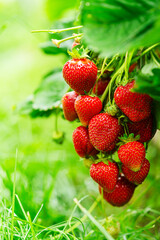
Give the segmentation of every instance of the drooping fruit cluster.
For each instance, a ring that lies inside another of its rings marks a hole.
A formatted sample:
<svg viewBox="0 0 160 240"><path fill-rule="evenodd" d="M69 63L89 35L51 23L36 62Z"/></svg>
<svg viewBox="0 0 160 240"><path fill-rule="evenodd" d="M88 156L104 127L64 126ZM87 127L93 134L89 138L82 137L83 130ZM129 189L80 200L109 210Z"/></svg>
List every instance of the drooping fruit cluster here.
<svg viewBox="0 0 160 240"><path fill-rule="evenodd" d="M146 94L133 92L135 81L128 79L126 83L112 82L112 74L107 74L106 78L104 77L107 70L103 70L103 74L97 76L98 69L94 62L86 58L73 58L66 63L63 68L63 77L73 91L68 92L63 96L62 101L63 110L65 118L69 121L79 120L81 125L74 130L73 135L73 143L77 154L85 160L85 165L90 167L90 176L99 186L99 190L105 200L114 206L122 206L129 202L137 185L141 184L148 175L150 164L146 157L146 144L153 136L153 129L152 102L152 98ZM114 153L118 151L118 159ZM129 73L133 70L130 67Z"/></svg>

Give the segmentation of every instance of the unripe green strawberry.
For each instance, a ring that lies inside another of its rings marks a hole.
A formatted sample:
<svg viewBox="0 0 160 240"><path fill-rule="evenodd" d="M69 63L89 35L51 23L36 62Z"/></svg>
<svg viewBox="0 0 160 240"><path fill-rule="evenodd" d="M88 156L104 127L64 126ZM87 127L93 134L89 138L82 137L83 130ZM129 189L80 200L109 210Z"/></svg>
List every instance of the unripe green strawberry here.
<svg viewBox="0 0 160 240"><path fill-rule="evenodd" d="M96 181L104 190L108 192L112 192L115 188L119 173L119 170L117 164L114 162L112 162L108 161L108 164L103 163L105 162L100 162L96 164L92 164L90 170L90 175L94 181Z"/></svg>
<svg viewBox="0 0 160 240"><path fill-rule="evenodd" d="M116 104L121 110L130 120L134 122L138 122L143 120L149 117L151 113L151 107L152 99L149 95L140 93L132 92L131 91L134 86L135 82L136 81L133 81L124 86L119 86L116 90L114 94L114 99Z"/></svg>
<svg viewBox="0 0 160 240"><path fill-rule="evenodd" d="M74 121L77 117L78 119L77 113L76 113L74 104L76 99L78 95L75 91L71 91L73 92L69 92L64 95L62 99L62 103L63 111L65 119L69 121Z"/></svg>
<svg viewBox="0 0 160 240"><path fill-rule="evenodd" d="M103 198L109 203L114 206L120 207L124 205L129 202L134 192L136 185L135 185L127 180L124 176L120 176L116 184L115 190L113 192L109 193L104 190L103 191ZM99 187L100 194L102 192L101 187Z"/></svg>
<svg viewBox="0 0 160 240"><path fill-rule="evenodd" d="M139 171L145 159L145 148L143 144L139 142L135 141L131 142L129 142L121 146L120 147L118 151L118 156L121 161L126 167L135 172Z"/></svg>
<svg viewBox="0 0 160 240"><path fill-rule="evenodd" d="M87 128L83 126L80 126L78 127L74 130L73 135L72 137L74 146L77 153L80 157L84 157L93 156L97 154L98 152L93 146L90 142L88 133L88 129Z"/></svg>
<svg viewBox="0 0 160 240"><path fill-rule="evenodd" d="M98 96L102 95L108 85L108 84L110 80L111 79L107 80L109 79L104 80L100 79L99 78L98 82L96 82L95 86L94 84L93 93L96 94Z"/></svg>
<svg viewBox="0 0 160 240"><path fill-rule="evenodd" d="M78 115L79 119L81 122L83 126L88 126L89 122L90 121L92 117L101 112L102 108L102 104L101 100L97 97L87 96L89 95L85 95L83 96L78 96L75 102L75 109Z"/></svg>
<svg viewBox="0 0 160 240"><path fill-rule="evenodd" d="M150 117L146 119L139 122L128 122L128 127L129 133L134 133L134 136L140 135L140 139L137 141L144 143L142 142L147 142L152 139L153 135L152 131L153 127L153 118L151 115Z"/></svg>
<svg viewBox="0 0 160 240"><path fill-rule="evenodd" d="M135 172L134 172L129 169L124 165L122 165L122 171L127 179L131 182L137 185L141 184L144 181L148 174L149 173L150 165L149 161L146 159L145 159L142 165L142 166L139 171Z"/></svg>
<svg viewBox="0 0 160 240"><path fill-rule="evenodd" d="M68 85L75 91L80 94L82 95L86 93L84 92L89 92L90 90L93 86L96 80L97 76L97 68L95 64L91 61L88 59L84 58L82 59L72 59L65 63L64 67L63 68L63 76Z"/></svg>
<svg viewBox="0 0 160 240"><path fill-rule="evenodd" d="M103 151L107 151L105 152L111 151L116 147L116 143L118 140L118 138L122 130L121 124L120 126L117 118L113 117L106 113L100 113L92 118L89 123L89 134L90 140L94 147L98 150Z"/></svg>

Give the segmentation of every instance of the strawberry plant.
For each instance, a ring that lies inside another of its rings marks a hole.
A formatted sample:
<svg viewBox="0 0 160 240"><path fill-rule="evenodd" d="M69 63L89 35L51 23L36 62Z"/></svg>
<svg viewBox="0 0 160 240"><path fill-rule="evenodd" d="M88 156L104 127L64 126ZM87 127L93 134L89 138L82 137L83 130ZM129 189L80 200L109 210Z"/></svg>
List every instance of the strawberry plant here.
<svg viewBox="0 0 160 240"><path fill-rule="evenodd" d="M28 99L17 107L18 111L22 114L30 115L32 117L48 117L52 114L56 115L55 130L53 140L61 144L65 141L65 137L63 133L64 129L58 130L57 125L58 117L62 117L69 121L77 121L80 125L73 131L73 144L78 155L84 159L85 164L90 170L90 176L99 186L99 190L105 200L113 206L121 207L128 203L132 197L137 186L143 182L149 173L150 164L145 155L151 140L156 132L160 127L160 37L158 33L160 29L160 0L146 1L141 0L123 1L116 0L112 1L106 0L99 1L95 0L83 0L79 12L79 18L67 22L63 20L59 23L55 23L54 29L48 30L36 30L32 32L48 32L50 41L42 45L42 50L48 54L65 54L66 58L66 62L62 68L53 70L45 76L40 85Z"/></svg>

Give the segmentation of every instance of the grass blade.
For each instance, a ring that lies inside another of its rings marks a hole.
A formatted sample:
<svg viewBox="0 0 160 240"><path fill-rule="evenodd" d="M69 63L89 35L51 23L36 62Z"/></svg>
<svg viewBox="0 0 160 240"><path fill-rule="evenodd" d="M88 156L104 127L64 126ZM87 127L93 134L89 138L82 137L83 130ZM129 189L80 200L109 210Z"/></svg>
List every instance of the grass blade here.
<svg viewBox="0 0 160 240"><path fill-rule="evenodd" d="M87 215L87 216L93 223L102 233L106 238L106 239L110 240L114 240L114 239L104 228L89 212L81 205L79 201L75 198L74 201L84 214Z"/></svg>
<svg viewBox="0 0 160 240"><path fill-rule="evenodd" d="M18 149L16 149L16 155L15 162L14 175L13 186L13 190L12 205L12 210L11 225L11 240L13 240L13 238L14 232L13 234L14 226L14 216L15 202L15 194L16 180L16 171L17 163L18 153Z"/></svg>

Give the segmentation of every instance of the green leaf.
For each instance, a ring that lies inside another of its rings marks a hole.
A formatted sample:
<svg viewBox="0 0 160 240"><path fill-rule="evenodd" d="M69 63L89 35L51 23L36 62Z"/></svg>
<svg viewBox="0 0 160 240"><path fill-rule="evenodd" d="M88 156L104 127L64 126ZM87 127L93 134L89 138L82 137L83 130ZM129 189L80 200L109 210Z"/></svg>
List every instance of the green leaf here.
<svg viewBox="0 0 160 240"><path fill-rule="evenodd" d="M111 56L118 53L123 53L134 48L143 47L153 44L160 41L160 0L129 0L131 1L125 0L83 0L81 10L81 21L84 26L84 36L89 48L100 52L102 56Z"/></svg>
<svg viewBox="0 0 160 240"><path fill-rule="evenodd" d="M145 65L141 72L136 76L135 77L136 83L136 87L134 90L134 91L148 94L149 95L154 99L158 101L160 101L160 68L156 68L158 67L152 63L150 64Z"/></svg>
<svg viewBox="0 0 160 240"><path fill-rule="evenodd" d="M44 53L49 54L54 54L54 55L58 54L63 53L67 54L67 49L66 47L62 47L62 44L60 48L59 48L56 46L50 41L49 41L41 44L40 43L40 48L42 49Z"/></svg>
<svg viewBox="0 0 160 240"><path fill-rule="evenodd" d="M35 91L33 95L29 96L25 101L21 103L16 106L16 112L17 112L22 115L29 115L33 118L40 117L47 117L51 115L52 114L58 114L62 112L61 99L63 95L64 95L68 88L68 86L65 82L63 78L61 69L54 69L54 70L46 75L42 81L39 86Z"/></svg>
<svg viewBox="0 0 160 240"><path fill-rule="evenodd" d="M19 113L20 115L24 116L28 115L33 118L40 117L46 117L50 116L53 112L52 110L42 111L37 110L33 109L33 95L30 96L23 102L17 105L15 111Z"/></svg>
<svg viewBox="0 0 160 240"><path fill-rule="evenodd" d="M61 70L59 71L56 70L53 74L50 75L43 79L43 80L38 88L34 93L34 97L33 108L36 109L43 111L42 110L46 111L47 110L56 108L60 106L60 102L62 97L67 90L68 89L68 85L65 82L62 75L62 71Z"/></svg>

